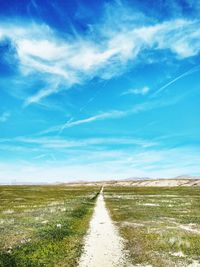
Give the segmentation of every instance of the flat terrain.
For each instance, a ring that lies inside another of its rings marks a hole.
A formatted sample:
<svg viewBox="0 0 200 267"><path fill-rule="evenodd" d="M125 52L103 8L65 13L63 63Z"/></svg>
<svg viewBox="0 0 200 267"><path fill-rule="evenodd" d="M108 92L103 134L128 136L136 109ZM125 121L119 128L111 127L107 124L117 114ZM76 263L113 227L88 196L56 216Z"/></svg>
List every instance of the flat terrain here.
<svg viewBox="0 0 200 267"><path fill-rule="evenodd" d="M141 266L164 267L200 267L200 188L198 180L193 179L169 180L163 181L158 180L135 181L126 181L127 186L124 181L114 182L107 182L102 193L100 189L103 183L82 183L66 185L32 186L0 186L0 267L105 267L120 267L125 266L130 267Z"/></svg>
<svg viewBox="0 0 200 267"><path fill-rule="evenodd" d="M129 261L135 266L153 266L157 267L184 266L200 266L200 187L174 187L170 188L160 187L112 187L106 187L104 192L107 207L109 208L112 218L116 223L119 228L121 235L124 239L126 248L129 252Z"/></svg>
<svg viewBox="0 0 200 267"><path fill-rule="evenodd" d="M0 186L0 267L18 267L69 266L76 266L83 246L83 238L87 231L96 200L96 195L100 188L94 187L75 187L77 188L62 186Z"/></svg>

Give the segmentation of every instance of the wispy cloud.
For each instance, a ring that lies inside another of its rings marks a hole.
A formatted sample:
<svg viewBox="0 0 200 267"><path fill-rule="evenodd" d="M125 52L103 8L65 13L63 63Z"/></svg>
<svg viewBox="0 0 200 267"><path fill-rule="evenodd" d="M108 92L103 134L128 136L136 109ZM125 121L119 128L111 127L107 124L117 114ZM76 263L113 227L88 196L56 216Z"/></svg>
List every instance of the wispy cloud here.
<svg viewBox="0 0 200 267"><path fill-rule="evenodd" d="M71 127L79 125L84 124L90 123L96 121L108 119L119 118L123 116L124 116L124 112L122 111L115 110L113 111L103 113L93 116L83 119L72 121L71 120L66 123L61 127L61 131L62 131L66 128L71 128Z"/></svg>
<svg viewBox="0 0 200 267"><path fill-rule="evenodd" d="M135 62L140 54L144 51L149 50L167 50L173 54L177 59L181 59L193 56L198 54L200 50L199 44L200 38L200 32L199 28L200 24L199 20L175 19L158 23L149 23L147 18L143 15L143 23L136 23L137 14L128 7L122 5L118 5L106 12L101 20L91 27L87 34L74 38L65 34L65 37L58 37L55 31L45 24L40 24L26 23L26 25L9 23L1 23L0 40L6 36L11 39L16 46L17 54L19 58L21 74L26 78L29 75L35 75L37 79L38 73L43 75L43 80L47 82L43 89L36 89L36 93L28 96L25 100L26 105L36 102L38 102L52 94L57 93L63 88L68 89L77 84L81 84L91 79L95 76L106 80L118 75L125 71L130 61ZM123 11L123 17L117 25L113 21L117 12ZM58 82L50 87L48 79L53 76ZM140 91L135 88L135 94L145 94L147 90Z"/></svg>
<svg viewBox="0 0 200 267"><path fill-rule="evenodd" d="M126 91L125 91L120 95L128 95L132 94L139 95L146 95L150 90L151 89L147 86L140 88L130 89Z"/></svg>
<svg viewBox="0 0 200 267"><path fill-rule="evenodd" d="M67 156L79 158L75 151L79 151L80 153L84 153L84 151L90 151L91 158L94 153L100 156L105 157L105 152L108 157L114 156L113 157L117 156L118 152L113 153L111 148L116 147L119 151L125 149L129 149L133 147L149 149L148 148L156 147L159 145L159 141L150 140L143 138L134 137L126 136L122 136L118 137L110 137L88 138L83 138L79 139L75 138L48 137L36 137L32 138L28 137L18 137L10 139L6 139L0 140L0 151L4 151L11 152L15 151L15 154L25 154L27 159L31 156L30 160L32 161L32 159L36 160L47 161L56 160L56 156L61 154ZM104 153L104 155L101 154Z"/></svg>
<svg viewBox="0 0 200 267"><path fill-rule="evenodd" d="M2 112L4 113L0 114L0 122L4 123L5 122L9 119L10 115L11 115L10 112L6 111L7 112Z"/></svg>
<svg viewBox="0 0 200 267"><path fill-rule="evenodd" d="M52 94L52 93L56 93L57 90L58 92L58 87L59 83L52 83L54 84L49 84L49 87L45 88L43 88L40 90L34 95L32 95L25 100L24 105L25 107L33 103L37 103L40 102L40 98L41 99Z"/></svg>

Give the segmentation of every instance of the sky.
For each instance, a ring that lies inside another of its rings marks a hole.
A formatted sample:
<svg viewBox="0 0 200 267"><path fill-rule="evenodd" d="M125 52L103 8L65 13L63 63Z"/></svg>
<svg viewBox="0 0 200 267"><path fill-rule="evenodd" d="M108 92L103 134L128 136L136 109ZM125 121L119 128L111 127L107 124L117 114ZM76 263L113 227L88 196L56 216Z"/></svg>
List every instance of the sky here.
<svg viewBox="0 0 200 267"><path fill-rule="evenodd" d="M200 176L200 11L200 2L193 0L160 0L154 1L142 0L20 0L0 0L0 183L45 183L87 180L121 179L132 177L146 177L163 178L185 175Z"/></svg>

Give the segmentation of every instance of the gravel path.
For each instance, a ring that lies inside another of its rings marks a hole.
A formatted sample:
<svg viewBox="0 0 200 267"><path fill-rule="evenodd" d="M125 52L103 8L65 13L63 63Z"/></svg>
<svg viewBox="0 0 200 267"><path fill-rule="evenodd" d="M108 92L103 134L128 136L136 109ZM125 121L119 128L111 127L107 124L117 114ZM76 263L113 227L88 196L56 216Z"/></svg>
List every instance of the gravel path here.
<svg viewBox="0 0 200 267"><path fill-rule="evenodd" d="M90 227L87 236L86 235L84 250L80 260L79 267L120 267L124 266L124 262L123 243L121 237L120 237L116 228L111 219L107 209L106 210L105 202L103 196L103 188L98 197L92 219L90 223Z"/></svg>

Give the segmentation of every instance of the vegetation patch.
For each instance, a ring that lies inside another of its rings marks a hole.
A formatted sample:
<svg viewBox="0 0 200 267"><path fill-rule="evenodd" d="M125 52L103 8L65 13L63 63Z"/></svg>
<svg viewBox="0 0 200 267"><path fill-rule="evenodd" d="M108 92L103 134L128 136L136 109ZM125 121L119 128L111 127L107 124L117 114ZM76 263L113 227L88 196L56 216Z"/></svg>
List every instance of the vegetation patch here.
<svg viewBox="0 0 200 267"><path fill-rule="evenodd" d="M107 187L104 191L106 202L112 217L119 227L121 234L124 238L126 243L126 247L129 252L130 260L132 264L152 265L156 267L177 266L188 266L193 262L200 262L200 187L176 187L172 188L144 187L137 188L135 187Z"/></svg>
<svg viewBox="0 0 200 267"><path fill-rule="evenodd" d="M76 266L82 250L83 244L83 238L87 231L95 203L99 188L95 187L77 187L55 186L0 186L0 195L3 202L0 213L0 267L20 267L67 266L71 267ZM4 212L12 209L13 212Z"/></svg>

